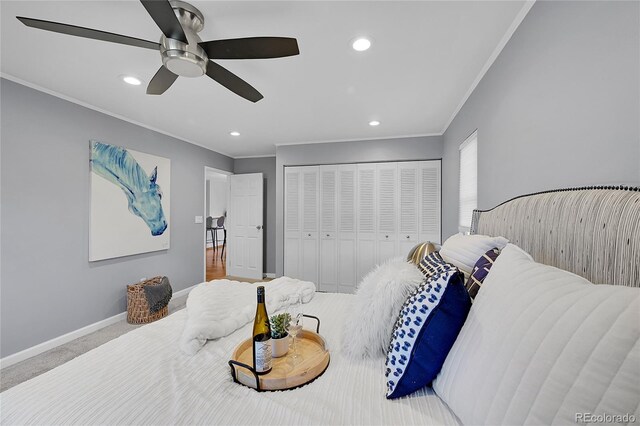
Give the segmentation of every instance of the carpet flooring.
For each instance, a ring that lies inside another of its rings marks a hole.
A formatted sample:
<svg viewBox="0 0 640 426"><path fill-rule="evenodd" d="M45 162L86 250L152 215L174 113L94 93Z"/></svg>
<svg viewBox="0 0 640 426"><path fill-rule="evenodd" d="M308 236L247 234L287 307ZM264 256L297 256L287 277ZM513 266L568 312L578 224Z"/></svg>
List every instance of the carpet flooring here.
<svg viewBox="0 0 640 426"><path fill-rule="evenodd" d="M126 319L106 327L40 354L0 370L0 393L23 382L46 372L68 361L130 331L141 326L127 323ZM184 308L186 303L187 295L185 295L171 300L169 304L169 314Z"/></svg>

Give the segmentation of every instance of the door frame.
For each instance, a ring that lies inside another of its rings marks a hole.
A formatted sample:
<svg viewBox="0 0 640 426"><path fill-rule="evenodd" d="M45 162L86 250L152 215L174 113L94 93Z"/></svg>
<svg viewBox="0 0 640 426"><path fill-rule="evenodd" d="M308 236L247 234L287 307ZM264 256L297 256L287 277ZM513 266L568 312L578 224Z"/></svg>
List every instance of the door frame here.
<svg viewBox="0 0 640 426"><path fill-rule="evenodd" d="M206 202L207 196L206 192L207 188L206 183L208 174L212 172L229 176L235 173L228 171L207 166L204 166L203 179L203 222L202 226L203 246L203 259L203 278L202 282L206 282L206 254L207 246L206 223L206 213L207 209ZM228 187L227 188L227 199L229 198Z"/></svg>

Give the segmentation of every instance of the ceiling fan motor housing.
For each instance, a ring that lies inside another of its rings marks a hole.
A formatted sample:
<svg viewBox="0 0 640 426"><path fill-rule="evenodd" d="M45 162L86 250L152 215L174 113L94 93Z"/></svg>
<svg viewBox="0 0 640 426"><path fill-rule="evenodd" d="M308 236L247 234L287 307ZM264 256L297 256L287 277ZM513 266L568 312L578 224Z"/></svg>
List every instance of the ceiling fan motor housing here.
<svg viewBox="0 0 640 426"><path fill-rule="evenodd" d="M197 44L203 40L196 34L204 28L204 18L201 12L196 8L185 2L177 0L171 0L170 3L182 27L189 44L186 44L180 41L162 36L160 42L160 52L164 66L170 71L180 76L189 77L199 77L206 74L208 58L206 52Z"/></svg>

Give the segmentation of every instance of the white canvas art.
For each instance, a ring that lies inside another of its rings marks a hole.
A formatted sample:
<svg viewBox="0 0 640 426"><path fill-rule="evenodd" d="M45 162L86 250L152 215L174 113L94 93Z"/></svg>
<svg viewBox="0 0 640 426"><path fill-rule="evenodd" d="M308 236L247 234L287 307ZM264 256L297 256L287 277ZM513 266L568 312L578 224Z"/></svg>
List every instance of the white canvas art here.
<svg viewBox="0 0 640 426"><path fill-rule="evenodd" d="M170 244L170 160L165 158L91 140L90 172L90 214L89 261L95 261L142 253L168 249Z"/></svg>

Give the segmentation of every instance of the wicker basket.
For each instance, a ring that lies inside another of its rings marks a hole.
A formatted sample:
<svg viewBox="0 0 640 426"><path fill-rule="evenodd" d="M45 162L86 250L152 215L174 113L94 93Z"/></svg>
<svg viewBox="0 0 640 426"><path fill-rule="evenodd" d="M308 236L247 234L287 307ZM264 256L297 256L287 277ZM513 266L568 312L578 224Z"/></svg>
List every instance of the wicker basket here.
<svg viewBox="0 0 640 426"><path fill-rule="evenodd" d="M127 322L133 324L144 324L152 322L162 318L168 314L168 306L166 306L154 313L150 312L143 287L149 285L158 285L162 280L163 276L159 276L131 285L127 285Z"/></svg>

